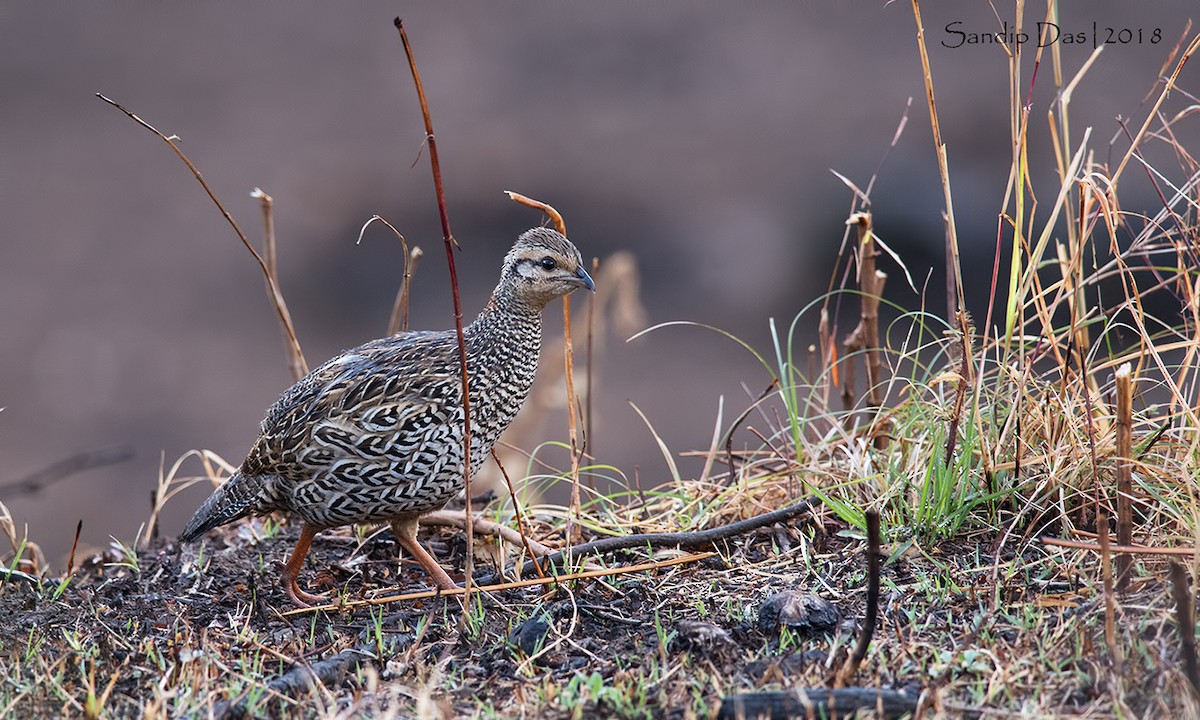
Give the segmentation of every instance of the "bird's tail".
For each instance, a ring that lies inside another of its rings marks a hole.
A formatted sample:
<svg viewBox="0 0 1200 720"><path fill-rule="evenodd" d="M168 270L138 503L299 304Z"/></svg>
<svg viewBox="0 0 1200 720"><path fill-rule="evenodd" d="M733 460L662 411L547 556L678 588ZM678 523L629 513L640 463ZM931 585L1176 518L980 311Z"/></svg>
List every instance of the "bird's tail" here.
<svg viewBox="0 0 1200 720"><path fill-rule="evenodd" d="M255 511L264 483L263 477L249 476L235 473L232 477L215 490L205 501L195 513L179 536L181 542L192 542L209 530L246 516Z"/></svg>

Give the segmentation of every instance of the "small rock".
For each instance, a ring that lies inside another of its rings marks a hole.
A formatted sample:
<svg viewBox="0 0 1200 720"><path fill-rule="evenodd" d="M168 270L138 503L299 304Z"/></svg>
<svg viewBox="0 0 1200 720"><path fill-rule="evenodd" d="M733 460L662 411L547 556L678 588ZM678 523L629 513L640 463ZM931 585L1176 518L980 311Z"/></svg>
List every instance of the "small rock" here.
<svg viewBox="0 0 1200 720"><path fill-rule="evenodd" d="M678 651L686 651L704 655L714 655L720 658L727 657L737 652L738 646L728 631L718 626L703 621L682 620L676 626L676 635L672 643L672 650Z"/></svg>
<svg viewBox="0 0 1200 720"><path fill-rule="evenodd" d="M527 619L518 625L508 636L508 643L526 657L533 655L544 647L545 640L550 630L550 623L547 615L539 615Z"/></svg>
<svg viewBox="0 0 1200 720"><path fill-rule="evenodd" d="M780 628L786 626L794 633L802 635L809 635L832 630L837 626L838 614L836 607L818 595L789 590L785 590L767 598L759 609L756 625L759 631L766 635L772 636L778 634Z"/></svg>

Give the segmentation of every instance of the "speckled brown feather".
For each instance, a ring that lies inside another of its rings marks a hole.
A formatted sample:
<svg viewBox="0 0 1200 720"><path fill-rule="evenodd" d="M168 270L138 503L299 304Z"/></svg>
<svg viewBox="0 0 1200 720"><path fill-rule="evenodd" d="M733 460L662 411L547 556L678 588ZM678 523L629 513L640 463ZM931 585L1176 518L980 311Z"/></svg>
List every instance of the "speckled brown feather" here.
<svg viewBox="0 0 1200 720"><path fill-rule="evenodd" d="M461 383L456 333L446 332L406 332L370 342L336 356L288 389L266 414L258 438L238 472L202 504L179 537L186 542L213 528L251 514L288 511L318 529L353 523L374 523L415 516L440 508L463 488ZM540 348L541 312L547 303L580 287L592 287L577 249L559 233L541 228L523 233L505 259L501 279L486 307L465 330L472 411L471 468L480 468L497 439L522 406L534 378Z"/></svg>

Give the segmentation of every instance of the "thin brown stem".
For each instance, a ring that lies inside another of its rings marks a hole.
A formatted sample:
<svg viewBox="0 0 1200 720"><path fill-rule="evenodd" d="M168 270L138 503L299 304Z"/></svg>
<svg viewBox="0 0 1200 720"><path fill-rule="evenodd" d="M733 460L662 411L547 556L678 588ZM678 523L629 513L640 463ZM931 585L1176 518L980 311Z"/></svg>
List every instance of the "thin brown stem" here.
<svg viewBox="0 0 1200 720"><path fill-rule="evenodd" d="M1180 647L1186 676L1196 696L1200 698L1200 672L1198 668L1195 633L1194 609L1192 603L1192 594L1189 589L1188 574L1184 567L1179 563L1173 561L1169 564L1172 583L1172 591L1176 607L1177 626L1180 639Z"/></svg>
<svg viewBox="0 0 1200 720"><path fill-rule="evenodd" d="M581 529L578 521L581 506L579 468L582 452L579 441L578 419L580 415L574 386L573 352L570 295L564 295L563 301L565 385L568 422L568 431L571 459L571 490L567 531L568 542L573 544L578 542L581 536ZM567 237L565 222L559 212L549 204L512 191L504 191L513 201L542 211L548 215L559 233Z"/></svg>
<svg viewBox="0 0 1200 720"><path fill-rule="evenodd" d="M867 579L868 583L865 614L862 627L855 648L834 677L833 687L839 688L848 686L865 658L874 633L878 614L880 579L880 520L878 511L872 509L865 512L867 527Z"/></svg>
<svg viewBox="0 0 1200 720"><path fill-rule="evenodd" d="M804 499L788 507L758 515L747 519L700 531L655 533L644 533L605 538L570 547L543 558L542 561L547 569L567 558L589 553L601 554L625 549L646 547L650 548L673 547L689 550L708 545L780 522L786 522L811 512L813 507L819 504L819 498L812 497ZM492 576L478 580L479 584L489 584L496 581ZM528 562L522 571L522 575L533 572L532 564Z"/></svg>
<svg viewBox="0 0 1200 720"><path fill-rule="evenodd" d="M259 200L263 215L264 231L263 247L264 251L264 257L270 277L278 284L279 280L277 254L277 247L273 207L273 198L258 187L250 195ZM307 369L302 358L295 353L287 335L286 328L282 327L283 335L284 353L287 358L289 371L293 381L298 381L307 373ZM267 282L266 287L268 299L272 297L271 283Z"/></svg>
<svg viewBox="0 0 1200 720"><path fill-rule="evenodd" d="M948 297L951 291L961 307L964 296L959 257L959 251L946 148L941 135L930 63L925 41L924 27L921 17L918 0L912 0L913 13L917 28L917 39L925 86L937 161L943 189L947 234L947 258L953 258L953 262L947 267ZM959 308L949 307L946 312L952 313Z"/></svg>
<svg viewBox="0 0 1200 720"><path fill-rule="evenodd" d="M1121 545L1132 545L1132 539L1132 396L1131 363L1125 363L1115 372L1116 388L1116 421L1117 461L1116 476L1117 541ZM1121 554L1116 557L1117 585L1118 592L1125 592L1128 588L1132 566L1132 555Z"/></svg>
<svg viewBox="0 0 1200 720"><path fill-rule="evenodd" d="M586 394L584 404L584 425L586 429L586 451L596 458L596 451L594 435L595 427L593 420L594 370L594 332L597 297L593 294L588 296L588 302L586 318L586 345L585 349L586 367ZM591 278L597 278L599 262L597 257L592 257ZM591 490L595 490L594 473L588 475L588 485Z"/></svg>
<svg viewBox="0 0 1200 720"><path fill-rule="evenodd" d="M410 43L400 18L396 16L394 23L400 35L417 93L426 135L437 204L442 231L449 272L453 301L456 334L458 343L462 393L463 419L463 461L465 494L466 498L465 515L468 519L472 516L471 499L471 408L466 348L458 281L453 251L457 244L450 229L437 145L428 104ZM471 583L473 559L473 543L472 524L467 523L467 548L465 567L466 585L469 591ZM467 615L464 609L463 620L465 624Z"/></svg>
<svg viewBox="0 0 1200 720"><path fill-rule="evenodd" d="M1101 568L1101 575L1104 597L1104 638L1118 675L1123 665L1123 654L1116 638L1116 606L1113 588L1108 523L1108 519L1102 512L1097 519L1099 539Z"/></svg>
<svg viewBox="0 0 1200 720"><path fill-rule="evenodd" d="M872 425L873 446L878 450L884 450L888 443L888 431L884 424L878 420L879 410L883 404L883 367L878 325L878 310L883 289L887 276L876 269L875 258L877 254L870 214L860 212L851 216L847 223L855 225L858 235L858 261L860 296L860 323L852 335L856 342L847 342L848 347L852 344L864 350L867 388L866 402Z"/></svg>
<svg viewBox="0 0 1200 720"><path fill-rule="evenodd" d="M522 514L519 500L511 480L498 455L493 447L491 454L503 477L510 494L517 523L517 528L523 545L530 558L539 577L546 576L537 560L538 555L533 551L526 533L524 520Z"/></svg>
<svg viewBox="0 0 1200 720"><path fill-rule="evenodd" d="M71 549L68 560L66 572L65 576L69 577L73 572L75 564L75 558L79 540L81 533L83 521L80 519L77 524Z"/></svg>
<svg viewBox="0 0 1200 720"><path fill-rule="evenodd" d="M268 292L291 349L291 355L299 359L300 365L306 374L308 369L295 332L294 326L276 278L262 255L253 247L240 227L214 193L196 167L177 145L173 137L168 137L117 102L97 92L98 98L121 111L128 117L164 141L189 169L243 244L257 262L266 280Z"/></svg>

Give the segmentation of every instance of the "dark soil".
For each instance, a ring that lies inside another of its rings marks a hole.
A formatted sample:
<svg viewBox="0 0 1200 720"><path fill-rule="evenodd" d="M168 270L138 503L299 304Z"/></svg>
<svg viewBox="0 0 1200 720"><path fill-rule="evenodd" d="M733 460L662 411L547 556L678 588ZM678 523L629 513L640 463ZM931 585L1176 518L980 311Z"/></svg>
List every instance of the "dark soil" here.
<svg viewBox="0 0 1200 720"><path fill-rule="evenodd" d="M356 717L710 717L730 695L782 689L823 688L852 646L865 599L863 543L839 533L844 528L828 520L823 529L775 526L720 545L717 556L664 569L563 584L559 589L521 588L482 595L465 623L457 600L436 598L295 614L276 580L298 534L287 525L257 540L263 524L235 526L188 547L163 539L131 558L115 550L88 560L57 598L58 584L0 583L0 657L7 665L0 702L21 717L78 716L97 709L106 717L181 716ZM1000 587L991 587L991 539L898 558L884 565L881 627L856 681L860 687L910 691L911 703L922 691L940 716L975 716L986 705L1011 708L1052 706L1069 714L1092 714L1107 703L1102 650L1078 654L1078 642L1102 644L1095 621L1100 608L1079 580L1010 574L1019 557L1001 558ZM351 600L384 591L421 590L428 580L419 567L406 561L396 578L397 545L388 531L365 540L330 532L318 536L300 578L304 586ZM434 528L425 533L427 544L448 568L463 567L464 533ZM1131 674L1130 682L1145 682L1142 697L1124 696L1133 707L1179 706L1152 689L1166 671L1151 664ZM1015 675L1036 652L1036 663L1063 662L1050 676L1046 669L998 690L989 686L1011 666ZM614 565L648 561L644 553L623 553L601 560ZM1036 608L1033 596L1063 598L1062 605ZM788 608L811 605L817 614L797 619ZM310 686L308 667L329 686ZM1164 590L1154 585L1149 603L1160 603ZM495 571L481 561L477 576ZM772 597L785 591L801 594L789 599ZM1036 621L1017 618L1035 611Z"/></svg>

